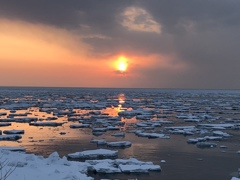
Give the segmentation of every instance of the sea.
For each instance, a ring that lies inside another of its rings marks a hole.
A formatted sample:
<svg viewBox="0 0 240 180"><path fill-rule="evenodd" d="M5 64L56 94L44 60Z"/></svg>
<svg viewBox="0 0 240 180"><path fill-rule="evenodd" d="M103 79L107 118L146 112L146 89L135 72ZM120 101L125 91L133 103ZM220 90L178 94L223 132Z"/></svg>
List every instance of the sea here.
<svg viewBox="0 0 240 180"><path fill-rule="evenodd" d="M239 177L240 159L240 90L208 90L174 89L116 88L80 88L36 87L0 87L0 123L11 121L11 125L0 127L0 131L9 130L25 130L20 139L10 141L0 140L0 146L20 146L26 148L26 152L47 157L53 152L57 151L61 157L66 156L71 153L102 148L114 150L118 150L118 157L123 159L134 158L161 166L161 171L150 171L146 173L122 173L114 174L92 173L88 174L96 179L134 179L143 180L147 179L160 180L202 180L208 179L229 180L233 177ZM94 143L90 141L104 139L108 142L131 141L131 147L110 147ZM90 124L85 128L70 128L75 124ZM42 125L46 122L56 122L60 125ZM106 128L100 132L95 132L93 128ZM152 136L155 134L161 134L164 138ZM118 133L123 133L122 137L113 135Z"/></svg>

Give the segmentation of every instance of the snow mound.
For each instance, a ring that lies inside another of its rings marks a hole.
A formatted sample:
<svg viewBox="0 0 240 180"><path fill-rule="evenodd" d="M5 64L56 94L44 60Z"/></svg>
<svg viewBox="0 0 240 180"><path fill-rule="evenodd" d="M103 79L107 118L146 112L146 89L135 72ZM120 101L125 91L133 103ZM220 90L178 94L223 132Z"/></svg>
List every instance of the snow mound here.
<svg viewBox="0 0 240 180"><path fill-rule="evenodd" d="M88 163L67 161L66 157L60 158L57 152L52 153L48 158L45 158L31 154L27 154L18 152L12 152L8 151L0 150L0 157L2 157L1 161L7 162L7 165L3 167L3 173L12 168L12 175L11 173L7 180L25 179L44 180L42 179L60 180L58 179L73 180L92 180L93 178L86 175L87 171Z"/></svg>

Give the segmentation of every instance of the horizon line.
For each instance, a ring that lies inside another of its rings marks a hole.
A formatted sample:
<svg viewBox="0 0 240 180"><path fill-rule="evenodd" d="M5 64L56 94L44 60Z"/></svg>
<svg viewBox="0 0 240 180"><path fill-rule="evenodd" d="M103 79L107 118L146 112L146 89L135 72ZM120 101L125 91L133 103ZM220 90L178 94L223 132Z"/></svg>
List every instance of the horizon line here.
<svg viewBox="0 0 240 180"><path fill-rule="evenodd" d="M172 90L220 90L240 90L240 89L235 89L219 88L181 88L173 87L175 88L165 87L90 87L70 86L1 86L0 84L0 88L68 88L91 89L155 89Z"/></svg>

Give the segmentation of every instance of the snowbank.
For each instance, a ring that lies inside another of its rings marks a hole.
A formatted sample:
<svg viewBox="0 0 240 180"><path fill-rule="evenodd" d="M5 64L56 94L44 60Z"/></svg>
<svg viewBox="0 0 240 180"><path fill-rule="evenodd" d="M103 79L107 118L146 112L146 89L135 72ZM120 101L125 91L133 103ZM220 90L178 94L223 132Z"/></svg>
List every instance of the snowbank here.
<svg viewBox="0 0 240 180"><path fill-rule="evenodd" d="M6 165L3 168L3 172L10 170L12 171L12 174L6 179L11 180L23 179L30 180L30 179L39 180L47 179L56 180L62 179L69 180L92 180L93 178L86 175L87 171L88 163L68 161L66 157L60 158L57 152L52 153L48 158L44 158L41 156L37 156L32 154L28 154L17 152L12 152L4 150L0 150L0 157L2 157L0 160L1 162L5 161Z"/></svg>

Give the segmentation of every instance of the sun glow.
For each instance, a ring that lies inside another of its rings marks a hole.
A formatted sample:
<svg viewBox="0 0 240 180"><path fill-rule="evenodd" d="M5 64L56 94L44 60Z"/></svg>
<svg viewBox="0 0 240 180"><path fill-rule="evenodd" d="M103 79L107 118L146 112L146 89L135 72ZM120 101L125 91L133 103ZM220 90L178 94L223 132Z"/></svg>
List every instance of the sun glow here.
<svg viewBox="0 0 240 180"><path fill-rule="evenodd" d="M127 59L126 58L121 56L121 57L118 58L117 69L121 72L125 72L127 70L128 64Z"/></svg>

